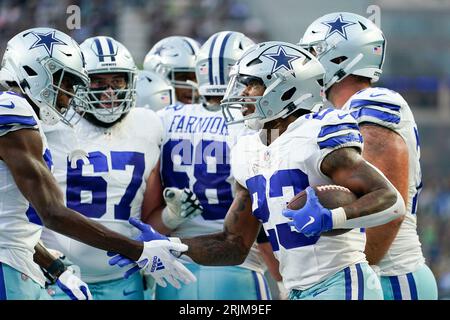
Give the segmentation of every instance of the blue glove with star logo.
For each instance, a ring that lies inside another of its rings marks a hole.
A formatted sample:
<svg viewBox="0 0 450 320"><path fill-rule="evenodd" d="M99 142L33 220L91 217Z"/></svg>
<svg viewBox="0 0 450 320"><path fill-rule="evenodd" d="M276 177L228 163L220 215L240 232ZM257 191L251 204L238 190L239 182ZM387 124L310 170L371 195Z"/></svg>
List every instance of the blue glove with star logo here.
<svg viewBox="0 0 450 320"><path fill-rule="evenodd" d="M307 200L303 208L296 210L284 209L282 215L292 220L288 224L296 230L292 231L302 233L306 236L317 236L324 232L329 231L333 229L332 214L330 209L325 208L321 205L313 188L309 186L306 188Z"/></svg>

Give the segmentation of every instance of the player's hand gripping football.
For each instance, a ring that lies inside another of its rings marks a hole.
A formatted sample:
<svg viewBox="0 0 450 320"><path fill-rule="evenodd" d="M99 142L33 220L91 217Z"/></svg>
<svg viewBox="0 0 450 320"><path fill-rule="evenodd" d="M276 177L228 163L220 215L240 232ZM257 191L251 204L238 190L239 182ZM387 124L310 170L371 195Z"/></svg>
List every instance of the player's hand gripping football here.
<svg viewBox="0 0 450 320"><path fill-rule="evenodd" d="M303 208L296 210L284 209L282 213L283 215L291 220L288 224L297 232L302 233L306 236L315 236L319 235L323 232L329 231L333 229L332 214L330 210L325 208L321 205L315 192L312 187L307 187L306 191L307 195L307 200Z"/></svg>
<svg viewBox="0 0 450 320"><path fill-rule="evenodd" d="M164 224L167 228L173 229L177 228L181 224L188 219L191 219L203 213L203 208L200 202L195 194L191 190L187 188L183 189L174 188L170 187L171 188L164 188L163 195L167 205L162 214L162 220Z"/></svg>
<svg viewBox="0 0 450 320"><path fill-rule="evenodd" d="M134 266L125 272L124 277L127 278L136 271L143 269L145 275L150 275L155 279L156 283L163 287L167 286L166 281L176 288L180 288L181 286L178 280L186 284L196 281L195 277L181 262L177 260L175 256L188 250L188 246L179 242L179 238L169 238L157 232L150 226L132 217L128 221L142 232L135 240L144 241L144 249L139 259L135 262L121 255L108 252L108 256L113 256L109 261L109 265L117 265L121 267L132 265Z"/></svg>

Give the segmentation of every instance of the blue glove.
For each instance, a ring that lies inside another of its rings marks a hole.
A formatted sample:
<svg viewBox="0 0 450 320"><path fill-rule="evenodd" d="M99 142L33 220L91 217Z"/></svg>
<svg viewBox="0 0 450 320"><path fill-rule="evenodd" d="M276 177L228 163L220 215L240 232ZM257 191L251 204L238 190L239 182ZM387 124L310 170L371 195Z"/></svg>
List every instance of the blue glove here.
<svg viewBox="0 0 450 320"><path fill-rule="evenodd" d="M129 219L129 223L141 231L141 234L134 239L135 240L145 242L145 241L160 240L169 240L167 237L159 233L148 225L144 223L138 219L131 217ZM109 261L109 265L118 265L119 267L123 267L129 265L135 265L124 273L124 278L127 279L133 274L141 269L134 261L114 252L108 251L107 254L108 256L112 257Z"/></svg>
<svg viewBox="0 0 450 320"><path fill-rule="evenodd" d="M313 188L309 186L306 190L307 196L307 201L303 208L296 210L284 209L282 213L285 217L289 218L293 221L288 222L289 225L294 228L296 232L302 233L306 236L316 236L324 232L332 230L333 226L332 219L332 214L330 210L325 208L321 205Z"/></svg>

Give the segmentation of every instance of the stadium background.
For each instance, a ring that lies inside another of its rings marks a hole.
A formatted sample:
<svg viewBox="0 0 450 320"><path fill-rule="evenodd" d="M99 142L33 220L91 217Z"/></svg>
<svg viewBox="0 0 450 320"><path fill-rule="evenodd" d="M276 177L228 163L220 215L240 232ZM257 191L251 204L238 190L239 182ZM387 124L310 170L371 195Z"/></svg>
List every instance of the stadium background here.
<svg viewBox="0 0 450 320"><path fill-rule="evenodd" d="M142 66L143 58L152 45L162 38L172 35L186 35L202 42L215 32L225 30L241 31L256 41L275 40L298 42L305 29L316 18L332 11L350 11L370 18L379 13L380 25L387 39L387 52L384 71L379 84L399 92L406 98L415 114L421 140L423 180L424 188L419 199L418 221L419 233L426 259L437 278L440 299L450 298L450 76L450 0L351 0L330 2L325 0L113 0L108 1L92 0L27 0L0 0L0 52L2 56L8 40L20 31L33 27L42 26L54 27L73 36L80 43L88 37L96 35L109 35L122 42L132 53L138 66ZM80 29L69 30L66 24L71 14L66 12L69 5L76 5L81 9Z"/></svg>

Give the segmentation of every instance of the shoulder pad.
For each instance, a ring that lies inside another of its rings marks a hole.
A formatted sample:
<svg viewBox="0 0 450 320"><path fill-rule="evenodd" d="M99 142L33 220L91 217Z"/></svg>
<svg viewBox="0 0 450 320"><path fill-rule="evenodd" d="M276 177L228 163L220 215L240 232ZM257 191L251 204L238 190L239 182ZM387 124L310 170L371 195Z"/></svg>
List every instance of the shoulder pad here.
<svg viewBox="0 0 450 320"><path fill-rule="evenodd" d="M401 108L408 105L401 95L394 91L383 88L368 88L357 93L350 98L346 105L346 109L350 111L353 117L360 123L372 123L391 128L393 128L400 123L401 117Z"/></svg>
<svg viewBox="0 0 450 320"><path fill-rule="evenodd" d="M0 92L0 136L4 135L9 132L18 130L24 128L30 128L37 129L38 125L36 117L34 112L32 108L26 100L22 97L15 93L11 92Z"/></svg>

